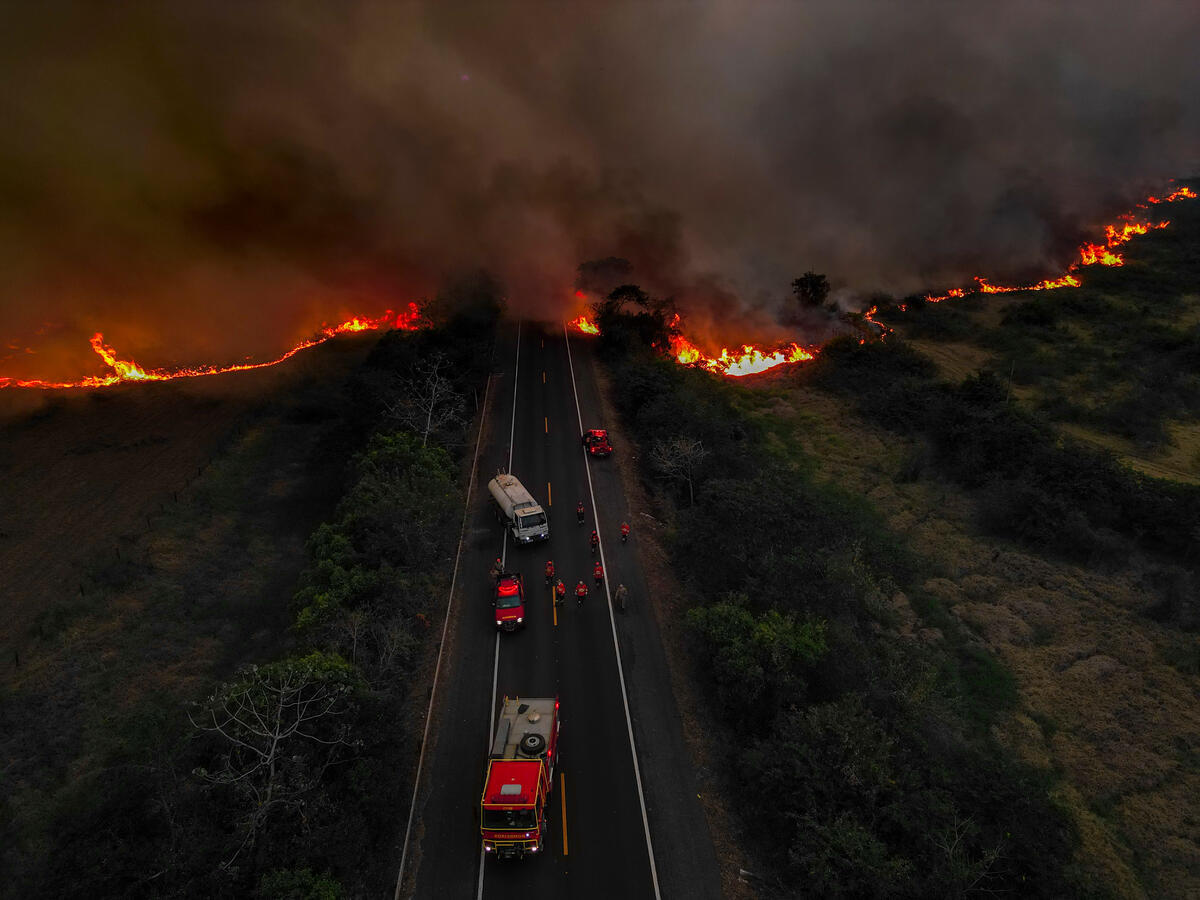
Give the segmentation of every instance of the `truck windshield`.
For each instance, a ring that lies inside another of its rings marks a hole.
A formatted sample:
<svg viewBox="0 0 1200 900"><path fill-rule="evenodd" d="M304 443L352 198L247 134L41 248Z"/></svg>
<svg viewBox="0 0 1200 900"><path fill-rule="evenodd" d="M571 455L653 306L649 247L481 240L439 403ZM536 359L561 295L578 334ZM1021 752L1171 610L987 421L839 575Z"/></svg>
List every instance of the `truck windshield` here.
<svg viewBox="0 0 1200 900"><path fill-rule="evenodd" d="M543 511L538 513L527 515L521 517L521 527L525 528L545 525L547 520Z"/></svg>
<svg viewBox="0 0 1200 900"><path fill-rule="evenodd" d="M494 830L530 830L536 826L536 818L535 811L531 809L509 810L501 810L484 808L482 819L483 828Z"/></svg>
<svg viewBox="0 0 1200 900"><path fill-rule="evenodd" d="M522 605L522 598L518 593L507 595L501 595L496 598L496 607L503 609L518 607Z"/></svg>

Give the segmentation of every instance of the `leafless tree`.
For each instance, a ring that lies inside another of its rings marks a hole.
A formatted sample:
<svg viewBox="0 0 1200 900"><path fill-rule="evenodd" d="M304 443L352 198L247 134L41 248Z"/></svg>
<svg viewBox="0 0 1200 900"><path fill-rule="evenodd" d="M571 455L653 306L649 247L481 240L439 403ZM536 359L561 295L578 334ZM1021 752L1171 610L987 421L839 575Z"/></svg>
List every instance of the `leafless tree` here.
<svg viewBox="0 0 1200 900"><path fill-rule="evenodd" d="M651 450L651 463L661 475L671 480L686 483L689 491L689 505L694 504L694 484L697 471L709 452L703 448L701 441L680 435L666 441L656 440Z"/></svg>
<svg viewBox="0 0 1200 900"><path fill-rule="evenodd" d="M348 642L351 663L356 665L359 642L368 634L370 622L367 612L362 609L353 609L340 616L336 622L336 629L338 637L338 643L343 646Z"/></svg>
<svg viewBox="0 0 1200 900"><path fill-rule="evenodd" d="M372 632L376 654L376 662L380 674L386 674L402 666L414 656L419 645L412 628L412 621L407 615L397 614L384 621L378 621L373 625Z"/></svg>
<svg viewBox="0 0 1200 900"><path fill-rule="evenodd" d="M352 708L353 683L349 668L339 658L313 654L305 658L246 668L235 681L222 686L188 715L195 728L220 736L226 744L215 769L196 768L195 774L211 784L231 787L246 803L249 809L239 823L244 838L232 856L221 865L228 869L253 840L267 819L278 809L295 805L319 784L326 768L344 756L344 749L353 747L346 715Z"/></svg>
<svg viewBox="0 0 1200 900"><path fill-rule="evenodd" d="M979 831L971 816L961 819L955 812L953 821L935 835L934 842L945 855L945 867L960 896L974 893L995 894L987 885L987 880L997 862L1002 856L1002 848L999 844L991 848L985 848L977 858L972 856L967 842Z"/></svg>
<svg viewBox="0 0 1200 900"><path fill-rule="evenodd" d="M422 447L427 446L429 435L444 427L461 421L465 404L464 399L455 389L454 383L445 374L450 368L450 363L442 352L435 352L413 366L408 377L404 381L401 398L388 407L387 414L422 437Z"/></svg>

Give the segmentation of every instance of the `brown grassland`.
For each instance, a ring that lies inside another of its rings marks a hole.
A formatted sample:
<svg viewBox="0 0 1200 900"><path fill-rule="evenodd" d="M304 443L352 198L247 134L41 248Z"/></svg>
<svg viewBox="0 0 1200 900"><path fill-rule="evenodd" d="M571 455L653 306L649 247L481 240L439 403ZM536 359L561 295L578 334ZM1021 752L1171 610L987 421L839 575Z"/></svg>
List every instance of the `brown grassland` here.
<svg viewBox="0 0 1200 900"><path fill-rule="evenodd" d="M775 389L758 396L762 414L776 421L773 432L796 443L819 464L821 477L866 495L885 514L892 528L905 535L944 572L923 587L1012 671L1020 691L1017 707L995 726L997 738L1027 761L1059 776L1056 800L1070 812L1080 831L1079 864L1100 893L1111 891L1120 897L1193 896L1200 892L1200 831L1195 798L1200 795L1200 684L1195 667L1179 664L1195 654L1195 637L1156 623L1140 614L1154 599L1150 592L1122 576L1103 575L1045 559L978 534L972 500L954 486L931 478L912 481L894 478L913 449L911 442L871 425L829 396L806 389ZM940 631L897 596L900 635L913 640L940 641Z"/></svg>

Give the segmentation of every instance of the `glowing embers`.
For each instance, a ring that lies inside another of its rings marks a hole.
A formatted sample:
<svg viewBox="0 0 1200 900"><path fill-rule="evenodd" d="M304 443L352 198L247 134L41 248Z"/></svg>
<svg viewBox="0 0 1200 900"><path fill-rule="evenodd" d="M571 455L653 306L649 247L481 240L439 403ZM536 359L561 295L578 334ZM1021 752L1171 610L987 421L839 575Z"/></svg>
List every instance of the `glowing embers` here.
<svg viewBox="0 0 1200 900"><path fill-rule="evenodd" d="M0 376L0 388L17 387L41 389L55 389L103 387L129 381L162 381L211 375L269 367L283 362L296 354L342 334L388 329L415 330L422 325L420 310L415 303L410 303L407 310L397 313L389 310L379 317L355 317L336 325L322 327L315 336L302 341L280 357L266 362L170 369L144 369L133 361L119 359L115 350L104 343L103 334L98 331L90 340L92 348L112 371L104 375L87 377L71 382L55 382L39 380L21 380Z"/></svg>

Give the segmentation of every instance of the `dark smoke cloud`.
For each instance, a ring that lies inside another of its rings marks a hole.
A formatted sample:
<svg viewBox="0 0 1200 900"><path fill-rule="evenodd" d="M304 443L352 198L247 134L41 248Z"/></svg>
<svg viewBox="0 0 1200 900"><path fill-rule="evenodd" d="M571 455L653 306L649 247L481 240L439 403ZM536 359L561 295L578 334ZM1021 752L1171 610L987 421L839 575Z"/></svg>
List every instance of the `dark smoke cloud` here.
<svg viewBox="0 0 1200 900"><path fill-rule="evenodd" d="M0 375L79 367L78 349L94 329L145 364L212 362L278 351L323 322L429 295L449 272L485 265L503 279L516 312L557 317L569 306L577 263L614 254L632 260L639 282L724 332L774 330L792 278L811 268L844 292L903 292L983 274L1000 279L1059 271L1082 233L1168 177L1195 174L1200 133L1200 12L1176 0L1137 3L816 3L721 0L688 3L220 2L102 4L80 1L10 4L0 23L0 357Z"/></svg>

